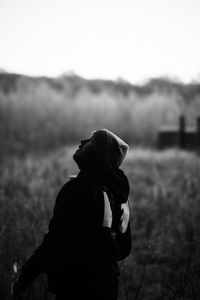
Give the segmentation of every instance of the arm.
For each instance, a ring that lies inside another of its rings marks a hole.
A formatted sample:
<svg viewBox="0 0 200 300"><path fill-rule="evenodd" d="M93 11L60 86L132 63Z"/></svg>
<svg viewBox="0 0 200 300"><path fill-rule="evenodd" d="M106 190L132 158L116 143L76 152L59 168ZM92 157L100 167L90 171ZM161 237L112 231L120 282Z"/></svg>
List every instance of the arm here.
<svg viewBox="0 0 200 300"><path fill-rule="evenodd" d="M84 231L86 219L87 201L84 200L89 198L87 185L81 179L75 179L69 182L62 188L57 197L52 219L49 224L49 232L45 235L41 244L27 261L22 268L22 271L16 286L16 291L23 292L28 285L33 281L35 277L44 272L49 268L50 262L52 264L55 257L59 259L62 255L59 250L64 248L66 257L71 252L71 248L74 242L74 236L80 236L81 232L79 231Z"/></svg>
<svg viewBox="0 0 200 300"><path fill-rule="evenodd" d="M25 288L40 274L46 271L46 269L48 266L52 252L53 252L58 238L59 238L60 234L63 230L63 220L68 209L69 213L72 208L67 203L71 203L70 199L73 195L71 184L67 184L59 191L54 208L53 215L52 219L50 220L48 228L49 228L48 233L44 237L42 242L29 259L24 264L21 269L20 275L14 287L14 294L18 294L24 292Z"/></svg>

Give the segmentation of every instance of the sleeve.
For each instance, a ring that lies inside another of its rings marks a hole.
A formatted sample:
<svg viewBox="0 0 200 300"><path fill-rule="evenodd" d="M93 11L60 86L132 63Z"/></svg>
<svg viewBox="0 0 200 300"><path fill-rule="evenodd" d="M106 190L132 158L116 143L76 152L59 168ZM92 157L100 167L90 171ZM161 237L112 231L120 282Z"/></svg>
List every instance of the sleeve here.
<svg viewBox="0 0 200 300"><path fill-rule="evenodd" d="M129 222L126 231L123 233L119 231L116 233L116 237L118 246L119 254L119 260L123 260L124 259L130 254L132 246L131 233L130 224Z"/></svg>
<svg viewBox="0 0 200 300"><path fill-rule="evenodd" d="M131 228L130 225L130 208L128 200L127 202L121 205L122 213L121 219L121 223L117 231L116 232L116 237L118 246L119 256L119 260L123 260L124 259L130 254L132 246Z"/></svg>
<svg viewBox="0 0 200 300"><path fill-rule="evenodd" d="M86 210L86 206L82 204L80 200L82 197L87 198L87 190L82 182L79 180L74 179L73 182L69 182L62 188L57 197L53 212L53 216L49 224L49 229L48 233L44 236L43 241L33 254L26 262L22 267L20 276L18 280L24 283L24 285L28 285L40 274L46 271L51 260L52 254L56 248L63 239L67 237L67 243L70 247L73 235L77 228L84 228L84 210ZM77 224L75 229L74 226L74 218L78 219L81 225Z"/></svg>

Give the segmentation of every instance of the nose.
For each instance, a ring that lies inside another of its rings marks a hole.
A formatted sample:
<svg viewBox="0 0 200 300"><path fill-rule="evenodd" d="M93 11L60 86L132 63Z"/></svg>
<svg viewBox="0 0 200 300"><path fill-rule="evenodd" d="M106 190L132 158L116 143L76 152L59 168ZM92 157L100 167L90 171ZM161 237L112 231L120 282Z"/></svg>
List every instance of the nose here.
<svg viewBox="0 0 200 300"><path fill-rule="evenodd" d="M85 140L81 140L81 145L84 145L90 141L90 139L83 139Z"/></svg>

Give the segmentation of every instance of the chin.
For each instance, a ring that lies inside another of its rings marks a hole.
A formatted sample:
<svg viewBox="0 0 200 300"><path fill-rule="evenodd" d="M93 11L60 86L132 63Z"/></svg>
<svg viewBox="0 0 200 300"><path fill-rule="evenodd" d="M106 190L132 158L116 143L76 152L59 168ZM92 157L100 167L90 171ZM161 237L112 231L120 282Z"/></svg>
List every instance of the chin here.
<svg viewBox="0 0 200 300"><path fill-rule="evenodd" d="M73 156L73 157L77 155L80 151L80 150L81 149L77 148L74 153Z"/></svg>
<svg viewBox="0 0 200 300"><path fill-rule="evenodd" d="M79 167L79 159L78 150L80 149L76 150L77 151L73 154L73 158L74 160L77 164Z"/></svg>
<svg viewBox="0 0 200 300"><path fill-rule="evenodd" d="M77 151L79 150L76 150L73 155L73 158L76 162L77 155Z"/></svg>

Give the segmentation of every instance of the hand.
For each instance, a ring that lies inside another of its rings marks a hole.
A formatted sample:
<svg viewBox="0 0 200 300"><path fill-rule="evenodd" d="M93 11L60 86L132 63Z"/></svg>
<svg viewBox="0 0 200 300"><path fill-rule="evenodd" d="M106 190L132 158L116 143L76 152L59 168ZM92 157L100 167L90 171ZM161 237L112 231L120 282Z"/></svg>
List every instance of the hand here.
<svg viewBox="0 0 200 300"><path fill-rule="evenodd" d="M25 290L26 287L22 282L18 281L14 284L13 289L13 293L14 299L18 300L22 300L22 295Z"/></svg>

